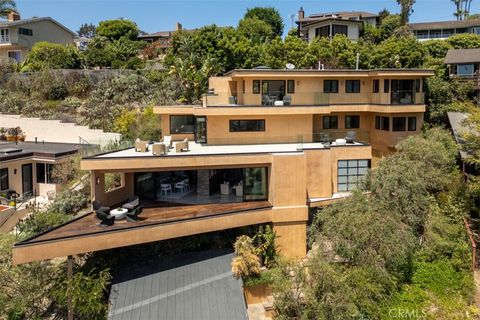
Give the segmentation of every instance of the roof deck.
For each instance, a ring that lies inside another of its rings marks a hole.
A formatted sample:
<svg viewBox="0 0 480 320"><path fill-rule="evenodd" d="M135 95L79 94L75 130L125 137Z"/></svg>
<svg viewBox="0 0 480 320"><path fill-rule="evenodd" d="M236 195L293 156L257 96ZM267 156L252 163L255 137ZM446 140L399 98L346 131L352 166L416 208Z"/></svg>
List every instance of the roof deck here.
<svg viewBox="0 0 480 320"><path fill-rule="evenodd" d="M271 204L267 201L253 201L245 202L212 204L163 206L151 205L145 208L139 217L141 221L135 222L129 222L125 220L118 220L111 226L105 227L99 226L99 221L94 213L89 213L51 230L19 243L14 246L14 255L15 263L19 263L108 249L168 239L189 235L269 222L271 221Z"/></svg>

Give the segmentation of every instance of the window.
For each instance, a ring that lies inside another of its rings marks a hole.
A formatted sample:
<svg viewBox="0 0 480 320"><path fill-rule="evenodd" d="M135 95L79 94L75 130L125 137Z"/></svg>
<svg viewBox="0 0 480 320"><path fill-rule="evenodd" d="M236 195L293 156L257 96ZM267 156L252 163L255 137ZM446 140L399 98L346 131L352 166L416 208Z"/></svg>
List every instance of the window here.
<svg viewBox="0 0 480 320"><path fill-rule="evenodd" d="M174 115L170 116L170 133L173 134L187 134L194 133L194 116L192 115Z"/></svg>
<svg viewBox="0 0 480 320"><path fill-rule="evenodd" d="M8 172L8 168L4 168L0 169L0 190L5 190L9 189L9 181Z"/></svg>
<svg viewBox="0 0 480 320"><path fill-rule="evenodd" d="M474 65L472 64L461 64L457 65L457 75L464 76L472 76L474 73Z"/></svg>
<svg viewBox="0 0 480 320"><path fill-rule="evenodd" d="M44 183L51 184L55 183L53 180L52 176L53 168L53 164L37 163L36 166L36 171L37 183Z"/></svg>
<svg viewBox="0 0 480 320"><path fill-rule="evenodd" d="M20 27L18 30L18 33L22 35L31 36L33 36L33 32L32 29L24 28Z"/></svg>
<svg viewBox="0 0 480 320"><path fill-rule="evenodd" d="M258 168L246 168L244 172L245 183L244 188L244 198L246 201L259 200L264 200L268 199L267 169L266 167L262 167Z"/></svg>
<svg viewBox="0 0 480 320"><path fill-rule="evenodd" d="M20 62L21 60L21 51L8 51L8 58L11 59L15 60L16 62Z"/></svg>
<svg viewBox="0 0 480 320"><path fill-rule="evenodd" d="M230 120L230 132L248 132L265 131L265 120L261 119L263 120Z"/></svg>
<svg viewBox="0 0 480 320"><path fill-rule="evenodd" d="M379 81L380 80L377 79L373 80L373 93L379 93Z"/></svg>
<svg viewBox="0 0 480 320"><path fill-rule="evenodd" d="M105 173L104 176L104 190L106 193L120 188L123 186L123 174L121 173Z"/></svg>
<svg viewBox="0 0 480 320"><path fill-rule="evenodd" d="M346 36L348 36L348 27L343 25L334 25L336 24L332 25L332 37L333 37L337 34L342 34Z"/></svg>
<svg viewBox="0 0 480 320"><path fill-rule="evenodd" d="M385 79L384 82L384 93L388 93L390 90L390 81L389 79Z"/></svg>
<svg viewBox="0 0 480 320"><path fill-rule="evenodd" d="M328 26L323 26L325 27L320 27L315 29L315 37L329 37L330 35L330 27Z"/></svg>
<svg viewBox="0 0 480 320"><path fill-rule="evenodd" d="M346 80L346 84L345 91L347 93L360 93L360 89L361 83L360 85L360 80Z"/></svg>
<svg viewBox="0 0 480 320"><path fill-rule="evenodd" d="M416 122L417 118L415 117L408 117L408 131L416 131Z"/></svg>
<svg viewBox="0 0 480 320"><path fill-rule="evenodd" d="M245 80L242 80L242 93L245 93L245 88L246 90L245 85Z"/></svg>
<svg viewBox="0 0 480 320"><path fill-rule="evenodd" d="M9 33L9 29L0 29L0 43L8 43L10 42Z"/></svg>
<svg viewBox="0 0 480 320"><path fill-rule="evenodd" d="M375 128L379 130L389 131L389 117L376 116L375 119Z"/></svg>
<svg viewBox="0 0 480 320"><path fill-rule="evenodd" d="M406 131L406 118L404 117L393 117L393 131Z"/></svg>
<svg viewBox="0 0 480 320"><path fill-rule="evenodd" d="M287 93L293 93L291 94L295 93L295 81L293 80L287 80Z"/></svg>
<svg viewBox="0 0 480 320"><path fill-rule="evenodd" d="M413 104L415 100L415 80L399 80L395 79L391 81L391 104Z"/></svg>
<svg viewBox="0 0 480 320"><path fill-rule="evenodd" d="M260 80L253 80L253 93L256 94L260 94Z"/></svg>
<svg viewBox="0 0 480 320"><path fill-rule="evenodd" d="M359 185L361 180L367 173L370 166L370 160L338 160L337 184L337 188L338 192L342 192L349 191L356 189Z"/></svg>
<svg viewBox="0 0 480 320"><path fill-rule="evenodd" d="M360 127L360 116L356 115L349 115L345 116L345 128L348 129L356 129Z"/></svg>
<svg viewBox="0 0 480 320"><path fill-rule="evenodd" d="M416 79L415 82L415 90L417 93L420 92L421 86L421 81L420 79Z"/></svg>
<svg viewBox="0 0 480 320"><path fill-rule="evenodd" d="M324 80L324 93L338 93L338 80Z"/></svg>
<svg viewBox="0 0 480 320"><path fill-rule="evenodd" d="M338 116L324 116L323 119L323 129L337 129L338 127Z"/></svg>

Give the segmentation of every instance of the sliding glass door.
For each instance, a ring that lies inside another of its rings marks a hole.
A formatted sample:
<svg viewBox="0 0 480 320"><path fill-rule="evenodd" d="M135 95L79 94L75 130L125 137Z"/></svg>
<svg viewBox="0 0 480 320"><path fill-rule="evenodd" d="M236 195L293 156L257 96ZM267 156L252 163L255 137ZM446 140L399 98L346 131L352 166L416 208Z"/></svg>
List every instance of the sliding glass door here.
<svg viewBox="0 0 480 320"><path fill-rule="evenodd" d="M246 168L244 172L244 201L261 200L267 200L268 198L267 168L263 167L261 168Z"/></svg>

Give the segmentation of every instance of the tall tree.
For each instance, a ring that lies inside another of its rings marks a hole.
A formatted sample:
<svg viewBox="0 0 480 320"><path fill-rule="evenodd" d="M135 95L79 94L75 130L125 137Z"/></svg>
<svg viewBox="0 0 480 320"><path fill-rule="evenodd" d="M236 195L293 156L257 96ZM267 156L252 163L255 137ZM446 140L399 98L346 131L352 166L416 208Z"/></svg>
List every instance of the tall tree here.
<svg viewBox="0 0 480 320"><path fill-rule="evenodd" d="M132 40L136 40L139 33L139 30L135 22L125 19L117 19L113 20L100 21L99 26L98 25L97 30L97 35L105 37L112 41L118 40L122 37Z"/></svg>
<svg viewBox="0 0 480 320"><path fill-rule="evenodd" d="M455 11L454 15L457 19L458 20L464 20L468 18L470 10L472 0L450 0L455 3L456 9L456 13Z"/></svg>
<svg viewBox="0 0 480 320"><path fill-rule="evenodd" d="M11 11L15 11L16 9L16 4L15 0L0 0L0 18L6 18Z"/></svg>
<svg viewBox="0 0 480 320"><path fill-rule="evenodd" d="M397 0L397 3L400 5L401 9L400 15L401 17L401 21L402 25L406 25L404 24L408 23L410 14L413 12L413 6L416 0Z"/></svg>
<svg viewBox="0 0 480 320"><path fill-rule="evenodd" d="M282 18L278 10L272 7L256 7L248 9L244 17L245 18L256 18L265 22L270 26L272 30L275 35L282 36L284 27L284 23Z"/></svg>
<svg viewBox="0 0 480 320"><path fill-rule="evenodd" d="M82 24L77 32L80 37L93 38L96 34L96 26L91 23L89 24L85 23L83 24Z"/></svg>

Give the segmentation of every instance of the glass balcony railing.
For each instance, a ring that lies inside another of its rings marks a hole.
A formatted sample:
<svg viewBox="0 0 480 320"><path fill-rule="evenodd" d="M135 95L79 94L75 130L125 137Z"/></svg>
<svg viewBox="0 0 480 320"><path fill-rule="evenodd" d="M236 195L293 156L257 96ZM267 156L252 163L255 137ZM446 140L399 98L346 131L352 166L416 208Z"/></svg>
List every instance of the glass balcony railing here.
<svg viewBox="0 0 480 320"><path fill-rule="evenodd" d="M130 148L134 146L134 141L128 140L123 139L119 141L111 140L103 140L99 139L95 140L90 140L88 141L80 137L79 138L79 142L80 150L82 157L89 157L98 155L104 153L112 152Z"/></svg>

